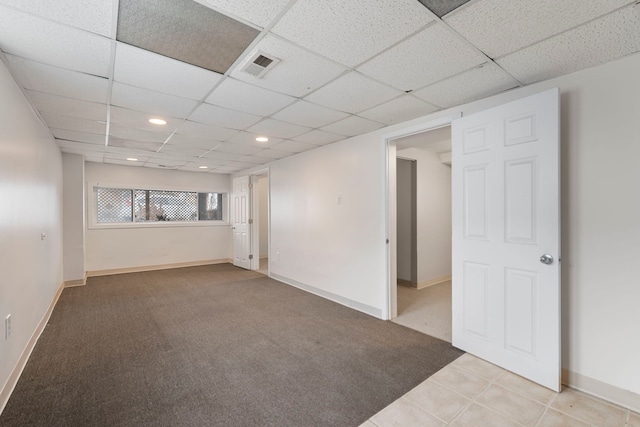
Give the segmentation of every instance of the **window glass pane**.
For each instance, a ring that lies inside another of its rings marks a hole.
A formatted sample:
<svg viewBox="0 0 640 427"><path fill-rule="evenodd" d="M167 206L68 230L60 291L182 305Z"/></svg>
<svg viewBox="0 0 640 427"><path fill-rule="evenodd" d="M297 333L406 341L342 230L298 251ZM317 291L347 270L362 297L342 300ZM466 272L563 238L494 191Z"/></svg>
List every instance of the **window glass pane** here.
<svg viewBox="0 0 640 427"><path fill-rule="evenodd" d="M149 207L148 199L149 191L145 190L135 190L134 194L134 222L142 222L149 221L150 214Z"/></svg>
<svg viewBox="0 0 640 427"><path fill-rule="evenodd" d="M222 193L198 193L199 210L198 211L199 215L198 216L199 220L222 220L223 217L222 212Z"/></svg>
<svg viewBox="0 0 640 427"><path fill-rule="evenodd" d="M135 216L137 222L152 221L197 221L197 193L193 192L175 191L136 190L135 194Z"/></svg>
<svg viewBox="0 0 640 427"><path fill-rule="evenodd" d="M97 188L97 219L98 223L123 223L132 221L132 208L131 204L132 196L132 191L127 189Z"/></svg>

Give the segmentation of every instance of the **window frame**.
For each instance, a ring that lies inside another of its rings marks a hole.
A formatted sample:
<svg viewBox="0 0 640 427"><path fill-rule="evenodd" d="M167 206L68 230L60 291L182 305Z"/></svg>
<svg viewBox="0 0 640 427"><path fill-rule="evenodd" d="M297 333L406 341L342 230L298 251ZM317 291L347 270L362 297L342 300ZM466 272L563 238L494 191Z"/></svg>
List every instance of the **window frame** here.
<svg viewBox="0 0 640 427"><path fill-rule="evenodd" d="M87 182L87 197L86 212L88 229L117 229L140 228L190 227L212 227L229 226L229 215L230 203L229 190L211 189L176 187L170 186L129 185L100 182ZM215 193L222 194L222 202L223 216L222 220L169 221L149 221L135 222L132 215L132 222L110 223L100 223L97 219L97 188L111 188L116 189L131 190L133 196L136 190L165 191L193 192L198 193Z"/></svg>

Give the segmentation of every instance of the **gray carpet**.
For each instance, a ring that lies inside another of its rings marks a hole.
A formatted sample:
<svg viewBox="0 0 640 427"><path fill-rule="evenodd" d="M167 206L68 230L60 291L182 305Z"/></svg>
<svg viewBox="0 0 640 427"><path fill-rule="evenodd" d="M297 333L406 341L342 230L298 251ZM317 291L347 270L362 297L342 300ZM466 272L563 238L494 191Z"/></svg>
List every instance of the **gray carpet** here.
<svg viewBox="0 0 640 427"><path fill-rule="evenodd" d="M357 426L463 353L447 343L390 322L382 321L252 272L223 264L218 265L90 278L86 287L65 289L41 337L14 392L0 418L1 426Z"/></svg>

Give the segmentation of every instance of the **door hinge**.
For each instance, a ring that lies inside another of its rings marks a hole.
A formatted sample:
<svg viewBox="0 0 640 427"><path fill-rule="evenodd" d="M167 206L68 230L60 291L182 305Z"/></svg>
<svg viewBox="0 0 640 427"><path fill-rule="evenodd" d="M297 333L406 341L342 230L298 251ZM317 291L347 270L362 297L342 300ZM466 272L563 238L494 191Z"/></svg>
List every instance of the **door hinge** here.
<svg viewBox="0 0 640 427"><path fill-rule="evenodd" d="M253 219L249 219L248 222L249 224L253 224Z"/></svg>
<svg viewBox="0 0 640 427"><path fill-rule="evenodd" d="M253 259L253 255L251 253L248 258L250 259L248 260L252 260Z"/></svg>

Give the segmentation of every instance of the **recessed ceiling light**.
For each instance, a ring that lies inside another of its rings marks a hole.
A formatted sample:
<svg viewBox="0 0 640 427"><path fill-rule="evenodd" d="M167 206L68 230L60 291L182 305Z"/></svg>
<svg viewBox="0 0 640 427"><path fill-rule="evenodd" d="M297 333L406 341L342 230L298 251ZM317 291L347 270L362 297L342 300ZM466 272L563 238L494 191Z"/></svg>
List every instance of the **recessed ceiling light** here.
<svg viewBox="0 0 640 427"><path fill-rule="evenodd" d="M208 169L208 166L199 166L199 169Z"/></svg>
<svg viewBox="0 0 640 427"><path fill-rule="evenodd" d="M269 140L269 138L262 136L258 136L260 137L256 137L256 141L261 142L268 142Z"/></svg>
<svg viewBox="0 0 640 427"><path fill-rule="evenodd" d="M149 122L156 125L166 125L167 123L165 120L156 118L151 118L153 119L149 119Z"/></svg>
<svg viewBox="0 0 640 427"><path fill-rule="evenodd" d="M138 159L136 158L128 158L125 160L132 161L138 161Z"/></svg>

